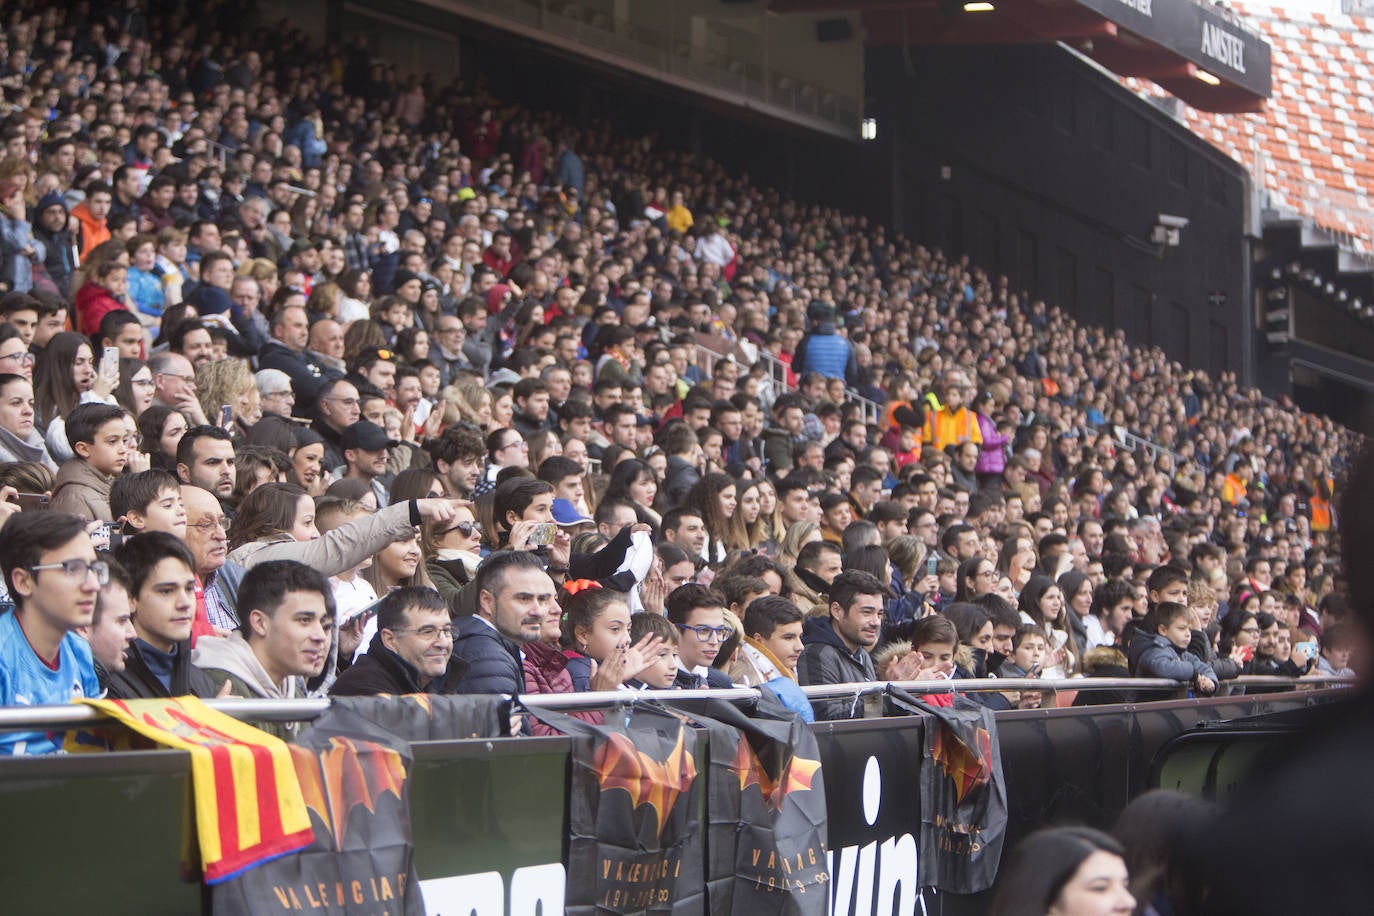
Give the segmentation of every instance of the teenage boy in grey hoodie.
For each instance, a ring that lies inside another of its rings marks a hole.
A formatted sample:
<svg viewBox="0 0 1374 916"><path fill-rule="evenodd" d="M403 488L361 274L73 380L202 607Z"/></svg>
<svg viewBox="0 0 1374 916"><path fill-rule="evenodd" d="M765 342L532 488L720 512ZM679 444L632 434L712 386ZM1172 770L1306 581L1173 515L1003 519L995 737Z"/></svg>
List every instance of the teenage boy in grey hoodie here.
<svg viewBox="0 0 1374 916"><path fill-rule="evenodd" d="M328 582L318 570L295 561L281 560L259 563L246 573L238 590L239 629L226 638L206 637L198 641L194 655L195 665L205 671L218 687L229 681L233 696L256 698L298 698L306 696L305 681L321 674L330 656L330 645L335 616L333 597ZM287 739L295 734L297 723L254 723L269 732Z"/></svg>

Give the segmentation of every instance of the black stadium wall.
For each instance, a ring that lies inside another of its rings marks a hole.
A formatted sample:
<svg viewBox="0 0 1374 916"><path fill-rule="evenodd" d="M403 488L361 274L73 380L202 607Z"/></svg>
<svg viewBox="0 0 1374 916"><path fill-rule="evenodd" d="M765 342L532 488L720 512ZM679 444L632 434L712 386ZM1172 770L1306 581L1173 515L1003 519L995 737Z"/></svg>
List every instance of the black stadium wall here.
<svg viewBox="0 0 1374 916"><path fill-rule="evenodd" d="M889 164L896 216L912 236L970 256L973 262L1010 277L1012 288L1027 290L1088 323L1123 329L1131 341L1157 345L1185 365L1243 373L1248 340L1248 240L1245 233L1248 178L1242 167L1089 64L1057 46L999 48L932 47L870 50L868 60L869 111L878 118L878 143ZM1159 213L1187 218L1176 247L1159 247L1149 240Z"/></svg>

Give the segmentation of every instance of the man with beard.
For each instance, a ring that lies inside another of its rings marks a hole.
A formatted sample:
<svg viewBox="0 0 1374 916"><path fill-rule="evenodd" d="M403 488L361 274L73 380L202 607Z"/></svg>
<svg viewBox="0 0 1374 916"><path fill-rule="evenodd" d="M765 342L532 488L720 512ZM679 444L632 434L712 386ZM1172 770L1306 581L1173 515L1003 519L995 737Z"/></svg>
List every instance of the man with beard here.
<svg viewBox="0 0 1374 916"><path fill-rule="evenodd" d="M524 682L520 656L520 645L538 639L542 624L551 611L555 596L554 582L541 566L539 558L533 552L506 550L490 554L478 568L474 584L479 597L476 614L456 617L453 656L468 666L454 692L516 694L522 691Z"/></svg>
<svg viewBox="0 0 1374 916"><path fill-rule="evenodd" d="M878 643L884 612L886 586L870 573L851 569L839 574L831 584L828 617L808 617L804 626L803 641L806 646L798 662L798 681L802 686L869 682L877 679L870 652ZM812 701L818 720L861 718L863 713L862 705L847 698Z"/></svg>

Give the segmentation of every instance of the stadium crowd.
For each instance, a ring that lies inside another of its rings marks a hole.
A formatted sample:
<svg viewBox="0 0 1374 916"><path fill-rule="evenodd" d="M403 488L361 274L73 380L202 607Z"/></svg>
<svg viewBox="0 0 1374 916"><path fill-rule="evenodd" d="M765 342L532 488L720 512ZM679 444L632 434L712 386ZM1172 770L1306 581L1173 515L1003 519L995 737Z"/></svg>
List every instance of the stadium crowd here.
<svg viewBox="0 0 1374 916"><path fill-rule="evenodd" d="M1354 641L1339 588L1333 491L1356 437L1331 422L1076 321L980 269L854 216L805 204L603 122L585 127L460 84L401 74L359 44L320 50L287 26L238 31L226 4L186 21L132 1L103 8L3 3L0 78L8 108L0 132L0 565L12 610L0 616L0 704L41 704L94 695L279 697L416 692L513 693L763 684L808 718L862 715L853 699L806 700L798 685L981 676L1068 677L1135 674L1175 678L1208 695L1241 673L1349 672ZM0 752L55 751L52 735L4 734ZM997 709L1058 701L1049 690L984 695ZM1126 432L1152 446L1128 451Z"/></svg>

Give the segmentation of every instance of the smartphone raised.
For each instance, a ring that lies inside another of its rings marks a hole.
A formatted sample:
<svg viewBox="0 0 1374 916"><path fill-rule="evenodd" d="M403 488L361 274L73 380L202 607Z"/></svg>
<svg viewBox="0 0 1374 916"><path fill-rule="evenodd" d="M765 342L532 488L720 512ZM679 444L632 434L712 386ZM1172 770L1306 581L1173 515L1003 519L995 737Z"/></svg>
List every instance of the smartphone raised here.
<svg viewBox="0 0 1374 916"><path fill-rule="evenodd" d="M557 531L557 525L553 523L542 523L535 528L530 535L528 543L538 546L546 546L550 545L554 542Z"/></svg>
<svg viewBox="0 0 1374 916"><path fill-rule="evenodd" d="M46 509L50 502L50 496L46 493L25 493L21 492L16 494L16 501L23 511L29 511Z"/></svg>
<svg viewBox="0 0 1374 916"><path fill-rule="evenodd" d="M117 372L119 361L119 351L117 347L103 347L101 368L106 371L113 371ZM114 366L114 370L106 369L110 366Z"/></svg>
<svg viewBox="0 0 1374 916"><path fill-rule="evenodd" d="M219 417L219 426L223 429L228 429L232 423L233 419L233 410L231 406L226 404L221 406Z"/></svg>

